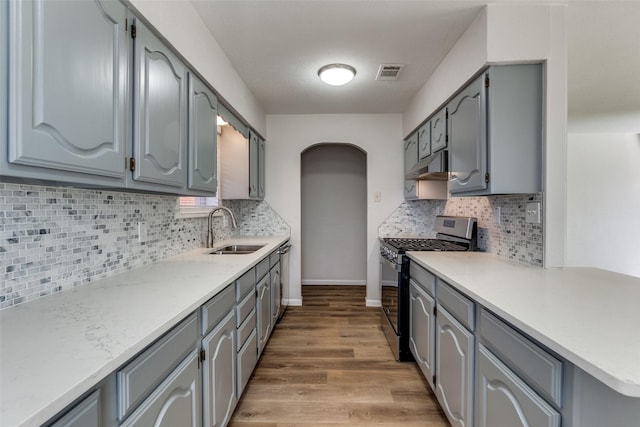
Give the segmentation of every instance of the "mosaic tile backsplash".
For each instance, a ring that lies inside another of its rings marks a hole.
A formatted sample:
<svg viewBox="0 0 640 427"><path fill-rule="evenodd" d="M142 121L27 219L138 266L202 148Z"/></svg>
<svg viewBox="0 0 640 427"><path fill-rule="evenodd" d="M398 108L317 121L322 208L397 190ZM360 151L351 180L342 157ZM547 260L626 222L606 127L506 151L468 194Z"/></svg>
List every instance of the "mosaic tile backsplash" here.
<svg viewBox="0 0 640 427"><path fill-rule="evenodd" d="M478 249L487 252L526 264L543 267L543 224L530 224L525 221L526 202L535 201L542 203L542 193L521 195L508 195L481 197L451 197L447 200L427 200L407 201L401 204L379 227L379 237L435 237L434 218L437 214L476 217L478 221ZM501 211L501 222L497 224L494 217L494 210L497 206Z"/></svg>
<svg viewBox="0 0 640 427"><path fill-rule="evenodd" d="M170 196L0 183L0 308L5 308L88 283L173 256L205 245L207 218L176 218L177 206L176 197ZM227 205L235 212L240 226L233 231L221 217L214 217L214 235L217 241L236 236L285 234L289 232L288 225L264 202L242 201L226 201ZM138 240L138 221L146 224L146 238Z"/></svg>

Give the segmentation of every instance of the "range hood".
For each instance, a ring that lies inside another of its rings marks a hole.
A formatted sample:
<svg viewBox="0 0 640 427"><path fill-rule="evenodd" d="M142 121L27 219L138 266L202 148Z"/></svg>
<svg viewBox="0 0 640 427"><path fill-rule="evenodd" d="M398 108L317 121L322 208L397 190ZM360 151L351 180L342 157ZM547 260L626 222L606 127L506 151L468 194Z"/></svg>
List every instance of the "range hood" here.
<svg viewBox="0 0 640 427"><path fill-rule="evenodd" d="M405 180L421 180L444 181L448 180L448 150L441 150L419 161L411 170L406 173Z"/></svg>

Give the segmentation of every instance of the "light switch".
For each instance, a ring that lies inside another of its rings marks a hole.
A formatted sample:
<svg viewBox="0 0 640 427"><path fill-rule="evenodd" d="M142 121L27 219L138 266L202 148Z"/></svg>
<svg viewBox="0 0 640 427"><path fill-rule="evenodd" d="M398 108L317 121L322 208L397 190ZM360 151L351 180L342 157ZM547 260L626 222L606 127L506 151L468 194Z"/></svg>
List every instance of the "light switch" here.
<svg viewBox="0 0 640 427"><path fill-rule="evenodd" d="M526 223L540 224L541 220L540 219L540 202L528 202L526 205L526 215L525 217Z"/></svg>
<svg viewBox="0 0 640 427"><path fill-rule="evenodd" d="M375 202L381 202L381 193L380 191L376 191L375 193L374 191L373 200Z"/></svg>

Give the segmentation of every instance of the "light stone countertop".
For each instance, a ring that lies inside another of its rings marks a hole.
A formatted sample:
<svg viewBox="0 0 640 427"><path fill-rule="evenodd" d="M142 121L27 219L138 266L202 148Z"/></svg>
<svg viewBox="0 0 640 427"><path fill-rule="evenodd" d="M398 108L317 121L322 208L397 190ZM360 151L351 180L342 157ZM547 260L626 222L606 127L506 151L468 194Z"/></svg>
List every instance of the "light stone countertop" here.
<svg viewBox="0 0 640 427"><path fill-rule="evenodd" d="M409 252L409 257L460 291L501 317L586 372L621 394L633 397L640 398L640 334L637 329L640 324L640 278L594 268L576 268L546 269L524 266L490 254L475 252Z"/></svg>
<svg viewBox="0 0 640 427"><path fill-rule="evenodd" d="M216 248L231 243L263 243L267 245L252 254L240 255L207 255L211 249L201 248L86 285L0 311L0 426L5 427L39 425L51 418L158 338L287 240L287 236L236 238L216 243Z"/></svg>

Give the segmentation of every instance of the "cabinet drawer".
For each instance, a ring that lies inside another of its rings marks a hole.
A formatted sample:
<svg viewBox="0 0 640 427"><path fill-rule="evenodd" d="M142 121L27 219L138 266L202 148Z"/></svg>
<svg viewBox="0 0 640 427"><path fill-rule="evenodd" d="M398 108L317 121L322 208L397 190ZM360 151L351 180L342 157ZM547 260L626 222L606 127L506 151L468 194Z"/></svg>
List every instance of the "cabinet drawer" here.
<svg viewBox="0 0 640 427"><path fill-rule="evenodd" d="M270 268L272 268L278 263L280 259L280 255L278 250L274 250L269 256L269 264Z"/></svg>
<svg viewBox="0 0 640 427"><path fill-rule="evenodd" d="M228 286L220 293L204 304L201 309L202 311L202 336L206 335L235 305L235 287L233 284Z"/></svg>
<svg viewBox="0 0 640 427"><path fill-rule="evenodd" d="M236 280L236 301L240 301L246 296L248 292L254 290L256 282L255 272L255 267L248 271Z"/></svg>
<svg viewBox="0 0 640 427"><path fill-rule="evenodd" d="M480 316L480 336L483 343L495 353L498 357L544 397L561 408L562 362L514 329L484 309L482 309Z"/></svg>
<svg viewBox="0 0 640 427"><path fill-rule="evenodd" d="M128 427L171 426L190 427L198 427L202 426L201 405L201 373L199 367L199 351L193 349L188 355L135 411L131 415L120 427Z"/></svg>
<svg viewBox="0 0 640 427"><path fill-rule="evenodd" d="M247 317L251 312L251 311L255 309L256 296L254 291L246 296L244 300L238 304L236 313L237 313L236 321L238 326L242 324Z"/></svg>
<svg viewBox="0 0 640 427"><path fill-rule="evenodd" d="M254 309L248 316L245 320L238 328L238 342L237 349L240 350L248 338L251 334L256 328L256 310Z"/></svg>
<svg viewBox="0 0 640 427"><path fill-rule="evenodd" d="M98 427L100 424L100 390L97 390L73 407L70 411L57 421L48 427Z"/></svg>
<svg viewBox="0 0 640 427"><path fill-rule="evenodd" d="M475 327L475 306L474 302L454 289L443 281L439 279L438 283L437 294L437 301L443 306L460 322L471 331L474 331Z"/></svg>
<svg viewBox="0 0 640 427"><path fill-rule="evenodd" d="M237 389L238 393L237 397L240 398L249 379L257 363L257 335L255 329L238 353L238 379Z"/></svg>
<svg viewBox="0 0 640 427"><path fill-rule="evenodd" d="M258 263L256 267L256 281L259 281L268 273L269 269L269 257L266 257Z"/></svg>
<svg viewBox="0 0 640 427"><path fill-rule="evenodd" d="M175 368L189 351L194 349L199 336L197 317L194 313L169 332L141 354L135 358L121 370L117 372L118 404L118 419L122 420Z"/></svg>
<svg viewBox="0 0 640 427"><path fill-rule="evenodd" d="M532 390L493 354L481 344L478 353L478 387L477 391L478 427L508 426L513 427L525 426L548 427L556 427L560 426L561 417L559 413Z"/></svg>
<svg viewBox="0 0 640 427"><path fill-rule="evenodd" d="M410 277L422 288L429 293L432 297L435 296L435 276L425 269L413 262L411 262L409 267L410 269Z"/></svg>

